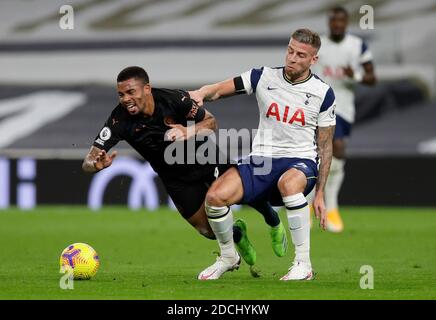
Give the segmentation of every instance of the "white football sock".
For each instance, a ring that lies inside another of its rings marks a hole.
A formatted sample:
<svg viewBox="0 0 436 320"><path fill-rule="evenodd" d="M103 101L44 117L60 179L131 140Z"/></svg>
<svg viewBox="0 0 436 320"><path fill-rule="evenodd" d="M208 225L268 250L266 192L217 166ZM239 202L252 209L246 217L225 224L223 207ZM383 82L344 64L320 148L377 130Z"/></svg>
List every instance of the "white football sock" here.
<svg viewBox="0 0 436 320"><path fill-rule="evenodd" d="M233 261L238 256L235 247L233 240L233 214L230 207L221 207L209 206L206 202L205 207L208 218L209 223L217 239L221 252L221 257Z"/></svg>
<svg viewBox="0 0 436 320"><path fill-rule="evenodd" d="M290 230L292 241L295 247L295 260L311 264L310 263L310 210L306 199L302 192L294 195L283 197L283 203L285 204L288 221L288 225Z"/></svg>
<svg viewBox="0 0 436 320"><path fill-rule="evenodd" d="M327 212L338 208L338 197L342 183L344 179L344 169L345 161L344 159L340 159L333 157L328 178L326 183L325 192L325 196L326 206Z"/></svg>

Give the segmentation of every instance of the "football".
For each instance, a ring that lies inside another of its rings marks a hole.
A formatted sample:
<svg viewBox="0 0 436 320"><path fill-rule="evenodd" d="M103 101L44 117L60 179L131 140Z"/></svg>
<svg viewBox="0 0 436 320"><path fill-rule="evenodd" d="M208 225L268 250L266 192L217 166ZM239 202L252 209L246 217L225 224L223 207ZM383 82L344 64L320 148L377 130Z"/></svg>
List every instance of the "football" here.
<svg viewBox="0 0 436 320"><path fill-rule="evenodd" d="M68 267L73 269L73 278L77 280L85 280L90 279L95 276L98 270L100 263L99 257L96 251L92 247L87 244L83 243L74 243L65 248L62 253L60 259L60 265L65 271Z"/></svg>

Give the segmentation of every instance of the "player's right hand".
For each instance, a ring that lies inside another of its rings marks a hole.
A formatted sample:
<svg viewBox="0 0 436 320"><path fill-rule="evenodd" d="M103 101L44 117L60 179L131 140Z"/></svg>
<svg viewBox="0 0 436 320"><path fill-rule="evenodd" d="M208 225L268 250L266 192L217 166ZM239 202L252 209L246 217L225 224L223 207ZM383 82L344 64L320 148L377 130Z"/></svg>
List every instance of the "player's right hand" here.
<svg viewBox="0 0 436 320"><path fill-rule="evenodd" d="M313 206L316 218L319 219L320 227L324 230L326 230L326 208L324 198L324 194L321 192L317 192L313 201Z"/></svg>
<svg viewBox="0 0 436 320"><path fill-rule="evenodd" d="M101 150L96 157L93 162L94 167L99 171L110 166L112 163L113 159L117 156L117 152L115 151L114 151L109 155L107 154L105 150Z"/></svg>
<svg viewBox="0 0 436 320"><path fill-rule="evenodd" d="M350 67L352 66L347 65L346 67L343 67L343 71L346 76L352 79L354 76L354 70Z"/></svg>

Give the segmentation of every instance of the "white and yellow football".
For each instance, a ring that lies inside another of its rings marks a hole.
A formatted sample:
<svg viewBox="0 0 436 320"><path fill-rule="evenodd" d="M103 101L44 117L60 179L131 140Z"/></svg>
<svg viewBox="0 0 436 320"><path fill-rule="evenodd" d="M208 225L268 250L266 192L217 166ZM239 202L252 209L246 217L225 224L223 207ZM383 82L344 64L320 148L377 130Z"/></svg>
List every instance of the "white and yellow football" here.
<svg viewBox="0 0 436 320"><path fill-rule="evenodd" d="M64 269L72 268L73 274L74 279L79 280L86 280L92 278L97 273L100 263L99 257L96 251L92 247L87 244L83 243L74 243L65 248L62 253L60 258L60 262L61 270Z"/></svg>

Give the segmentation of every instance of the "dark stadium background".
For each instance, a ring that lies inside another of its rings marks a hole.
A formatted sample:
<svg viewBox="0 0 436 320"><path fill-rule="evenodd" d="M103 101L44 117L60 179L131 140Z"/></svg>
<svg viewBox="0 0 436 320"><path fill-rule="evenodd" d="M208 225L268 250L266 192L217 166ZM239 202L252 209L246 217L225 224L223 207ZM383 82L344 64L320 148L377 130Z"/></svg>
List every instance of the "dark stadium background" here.
<svg viewBox="0 0 436 320"><path fill-rule="evenodd" d="M208 1L78 1L74 2L74 30L62 30L59 26L61 1L2 1L2 41L0 45L0 168L0 209L17 205L25 210L43 204L88 204L91 178L80 171L81 161L117 99L114 80L118 71L128 65L141 65L149 72L153 86L190 89L206 83L232 77L252 67L281 65L290 31L303 25L324 33L326 29L325 10L336 1L315 1L307 7L300 2L278 1ZM357 120L348 149L347 174L340 197L341 204L348 205L436 206L436 198L432 194L432 183L435 179L436 131L434 123L436 116L435 87L434 34L427 24L434 25L434 11L430 10L426 1L418 2L413 7L407 2L385 1L373 2L376 15L374 30L360 30L358 9L364 2L351 0L346 6L353 11L350 30L366 39L373 53L379 84L373 88L358 86L356 90ZM220 128L257 128L258 111L253 97L241 97L220 101L206 107L217 117ZM110 182L104 194L104 204L127 204L131 176L121 175ZM153 180L158 191L159 204L167 205L168 199L157 178ZM31 162L31 173L19 172L20 158ZM121 155L137 157L125 143L117 147ZM29 117L25 117L37 104L42 109ZM53 110L66 109L52 119ZM420 27L419 36L411 31ZM233 14L221 14L232 8ZM416 50L425 45L426 50Z"/></svg>

